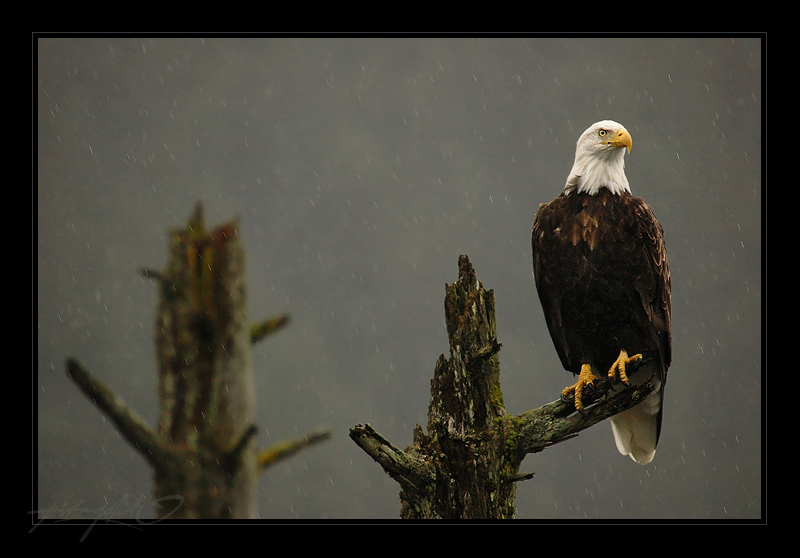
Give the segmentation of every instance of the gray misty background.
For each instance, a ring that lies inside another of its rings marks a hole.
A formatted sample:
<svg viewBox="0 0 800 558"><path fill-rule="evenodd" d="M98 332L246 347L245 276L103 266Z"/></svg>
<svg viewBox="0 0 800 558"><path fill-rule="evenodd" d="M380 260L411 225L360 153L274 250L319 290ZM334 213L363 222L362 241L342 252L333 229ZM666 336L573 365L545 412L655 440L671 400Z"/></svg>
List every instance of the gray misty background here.
<svg viewBox="0 0 800 558"><path fill-rule="evenodd" d="M36 358L38 507L102 514L153 516L149 466L65 376L64 359L73 355L153 425L158 414L153 330L158 293L138 269L166 264L168 229L184 225L198 199L205 203L207 224L215 226L238 215L248 259L249 310L254 320L288 311L292 326L254 347L260 447L322 428L332 429L333 438L264 472L258 485L261 518L399 518L399 486L348 438L349 427L366 421L401 448L411 443L414 424L425 424L434 362L448 347L443 315L444 284L456 281L458 254L468 254L485 286L495 290L503 393L508 411L517 414L554 400L573 377L562 369L547 331L531 276L530 227L538 205L561 193L579 134L591 124L606 117L624 123L634 138L633 152L625 157L632 192L649 202L665 229L673 282L673 350L661 440L655 460L644 467L617 453L609 423L598 424L577 438L527 458L522 471L536 474L517 488L518 517L552 519L759 519L762 515L762 160L762 46L760 38L419 38L38 39L37 44L37 218Z"/></svg>

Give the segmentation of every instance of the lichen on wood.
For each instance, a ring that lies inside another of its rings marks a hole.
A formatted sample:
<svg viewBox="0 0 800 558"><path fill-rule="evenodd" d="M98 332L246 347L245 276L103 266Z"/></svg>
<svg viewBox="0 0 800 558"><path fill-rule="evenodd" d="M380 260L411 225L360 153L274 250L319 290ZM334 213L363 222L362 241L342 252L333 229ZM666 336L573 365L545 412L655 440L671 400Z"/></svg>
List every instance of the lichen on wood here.
<svg viewBox="0 0 800 558"><path fill-rule="evenodd" d="M426 433L418 424L414 430L412 444L404 450L397 448L368 424L358 424L350 430L350 437L392 477L400 483L400 516L407 519L512 519L516 512L516 483L533 478L533 473L519 473L524 457L576 436L582 430L642 401L654 389L649 381L625 388L604 399L608 383L598 380L596 394L586 394L587 407L584 413L576 413L573 401L559 400L514 417L505 411L500 383L499 352L502 346L497 340L494 291L484 289L467 257L459 256L459 280L445 287L445 319L449 342L449 358L441 354L434 367Z"/></svg>

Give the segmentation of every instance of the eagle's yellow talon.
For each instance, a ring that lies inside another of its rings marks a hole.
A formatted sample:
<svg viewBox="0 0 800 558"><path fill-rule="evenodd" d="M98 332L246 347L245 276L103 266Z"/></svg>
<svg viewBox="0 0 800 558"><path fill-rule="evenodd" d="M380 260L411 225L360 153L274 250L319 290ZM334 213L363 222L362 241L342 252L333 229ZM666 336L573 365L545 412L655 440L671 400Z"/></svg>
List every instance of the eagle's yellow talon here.
<svg viewBox="0 0 800 558"><path fill-rule="evenodd" d="M617 359L610 368L607 376L613 380L616 380L618 370L620 381L627 386L629 382L626 372L626 365L637 361L642 358L642 354L636 354L629 357L625 350L621 350Z"/></svg>
<svg viewBox="0 0 800 558"><path fill-rule="evenodd" d="M581 411L584 407L582 403L582 393L584 388L589 385L592 385L596 378L591 371L591 368L589 364L583 364L577 382L573 385L566 388L562 391L562 397L566 398L567 397L574 392L575 410Z"/></svg>

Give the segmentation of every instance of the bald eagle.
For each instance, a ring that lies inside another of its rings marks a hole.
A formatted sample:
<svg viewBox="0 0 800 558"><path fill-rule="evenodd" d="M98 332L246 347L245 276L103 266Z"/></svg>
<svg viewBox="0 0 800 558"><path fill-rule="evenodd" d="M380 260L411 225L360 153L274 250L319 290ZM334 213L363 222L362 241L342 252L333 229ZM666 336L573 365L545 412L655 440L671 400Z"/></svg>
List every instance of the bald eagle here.
<svg viewBox="0 0 800 558"><path fill-rule="evenodd" d="M600 374L606 374L616 382L643 381L654 375L655 389L642 404L610 418L617 449L643 465L653 460L661 429L664 391L671 354L671 285L662 227L648 205L642 199L632 196L624 170L624 154L632 148L632 137L621 124L606 119L589 127L578 139L574 163L562 193L549 203L540 206L532 226L533 271L537 290L551 337L564 369L578 375L577 382L562 392L565 397L574 394L575 409L583 410L582 391ZM626 365L644 358L640 369L628 379Z"/></svg>

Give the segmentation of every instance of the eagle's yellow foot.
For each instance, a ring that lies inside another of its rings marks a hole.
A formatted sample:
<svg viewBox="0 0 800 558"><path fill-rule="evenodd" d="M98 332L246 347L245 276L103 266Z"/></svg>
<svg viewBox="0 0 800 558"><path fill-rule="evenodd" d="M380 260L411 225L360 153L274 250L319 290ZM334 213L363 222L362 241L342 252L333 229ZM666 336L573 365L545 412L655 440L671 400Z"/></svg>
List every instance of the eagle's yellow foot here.
<svg viewBox="0 0 800 558"><path fill-rule="evenodd" d="M591 368L589 364L583 364L581 368L577 382L573 385L566 388L562 391L562 397L566 398L574 392L574 399L576 411L583 411L582 394L584 388L589 385L592 385L596 378L591 371Z"/></svg>
<svg viewBox="0 0 800 558"><path fill-rule="evenodd" d="M642 358L642 354L636 354L629 357L625 350L621 350L617 359L610 368L607 376L613 380L616 380L618 371L619 380L624 384L628 386L629 382L626 372L626 365L637 361Z"/></svg>

